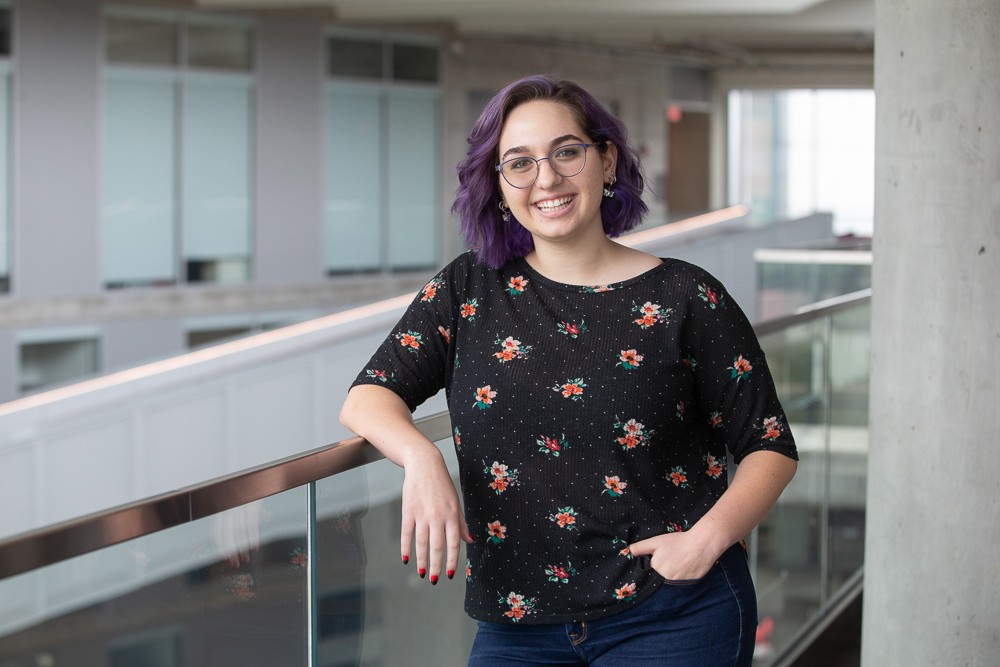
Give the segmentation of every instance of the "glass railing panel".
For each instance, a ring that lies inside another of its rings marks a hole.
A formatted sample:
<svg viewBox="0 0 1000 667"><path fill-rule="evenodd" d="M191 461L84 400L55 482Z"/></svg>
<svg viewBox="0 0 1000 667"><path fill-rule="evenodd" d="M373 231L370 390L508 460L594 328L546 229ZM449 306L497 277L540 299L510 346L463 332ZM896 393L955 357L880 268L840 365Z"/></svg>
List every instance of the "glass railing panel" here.
<svg viewBox="0 0 1000 667"><path fill-rule="evenodd" d="M796 475L776 504L754 532L750 542L751 563L757 588L761 640L758 645L758 655L763 658L788 641L802 624L819 609L823 598L823 531L826 488L826 427L827 405L825 367L825 355L828 344L826 320L818 320L788 328L760 339L792 432L796 439L800 460Z"/></svg>
<svg viewBox="0 0 1000 667"><path fill-rule="evenodd" d="M317 513L316 552L317 606L317 650L319 667L394 667L398 665L460 665L467 661L476 627L464 612L465 556L463 547L455 579L442 578L436 586L417 576L415 560L403 567L400 560L399 535L401 519L400 497L403 478L402 468L384 460L316 482ZM438 442L457 486L458 465L451 439Z"/></svg>
<svg viewBox="0 0 1000 667"><path fill-rule="evenodd" d="M865 303L850 310L832 315L830 327L830 449L828 543L829 556L828 589L831 593L841 586L863 564L868 451L869 441L868 419L870 332L870 304Z"/></svg>
<svg viewBox="0 0 1000 667"><path fill-rule="evenodd" d="M90 665L164 667L199 665L307 665L309 621L307 551L308 487L300 487L242 507L125 542L0 581L0 665Z"/></svg>

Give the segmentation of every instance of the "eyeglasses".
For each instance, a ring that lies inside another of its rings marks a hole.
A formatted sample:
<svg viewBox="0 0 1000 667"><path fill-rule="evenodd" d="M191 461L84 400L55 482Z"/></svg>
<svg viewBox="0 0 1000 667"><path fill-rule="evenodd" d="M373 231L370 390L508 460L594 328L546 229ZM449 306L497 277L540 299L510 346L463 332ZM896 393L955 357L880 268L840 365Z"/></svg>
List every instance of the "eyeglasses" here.
<svg viewBox="0 0 1000 667"><path fill-rule="evenodd" d="M539 169L538 163L544 160L548 160L550 167L559 175L563 177L572 177L582 172L586 164L587 148L600 145L599 143L579 143L560 146L556 148L545 157L537 159L525 156L515 157L496 165L496 169L513 188L524 189L532 186L538 177Z"/></svg>

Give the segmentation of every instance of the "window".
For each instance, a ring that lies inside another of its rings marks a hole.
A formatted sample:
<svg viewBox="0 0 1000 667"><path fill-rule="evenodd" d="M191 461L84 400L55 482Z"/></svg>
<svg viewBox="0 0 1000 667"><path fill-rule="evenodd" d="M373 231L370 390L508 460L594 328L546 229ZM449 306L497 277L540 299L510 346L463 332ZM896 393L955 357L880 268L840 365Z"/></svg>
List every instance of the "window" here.
<svg viewBox="0 0 1000 667"><path fill-rule="evenodd" d="M328 40L329 80L326 97L325 262L329 274L427 269L437 263L440 221L440 104L438 46L421 43L337 36Z"/></svg>
<svg viewBox="0 0 1000 667"><path fill-rule="evenodd" d="M251 179L252 163L253 48L251 24L235 19L163 12L132 12L121 10L107 14L103 168L104 172L103 248L105 284L112 287L171 284L186 282L241 283L249 279L251 255Z"/></svg>
<svg viewBox="0 0 1000 667"><path fill-rule="evenodd" d="M10 90L11 86L10 79L10 9L4 3L0 3L0 293L8 292L10 288L10 252L9 231L10 227L9 174Z"/></svg>
<svg viewBox="0 0 1000 667"><path fill-rule="evenodd" d="M872 235L874 201L874 92L870 90L734 90L729 93L729 202L749 204L751 221L762 223L799 217L819 211L832 212L834 216L834 231L838 234Z"/></svg>
<svg viewBox="0 0 1000 667"><path fill-rule="evenodd" d="M19 389L21 393L29 393L81 380L96 374L99 369L99 348L98 331L88 328L70 328L22 332L18 335L19 347Z"/></svg>

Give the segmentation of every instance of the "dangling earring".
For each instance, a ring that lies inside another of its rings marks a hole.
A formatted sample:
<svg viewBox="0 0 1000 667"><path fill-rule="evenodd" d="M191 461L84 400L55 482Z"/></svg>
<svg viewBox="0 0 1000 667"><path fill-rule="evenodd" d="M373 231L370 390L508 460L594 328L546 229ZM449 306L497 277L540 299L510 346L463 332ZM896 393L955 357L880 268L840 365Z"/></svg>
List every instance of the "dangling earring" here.
<svg viewBox="0 0 1000 667"><path fill-rule="evenodd" d="M505 223L510 221L509 207L503 198L501 199L498 205L499 209L502 211L502 218Z"/></svg>
<svg viewBox="0 0 1000 667"><path fill-rule="evenodd" d="M616 177L613 173L610 178L610 182L604 186L603 193L604 197L610 198L614 197L614 193L611 188L613 187L616 182Z"/></svg>

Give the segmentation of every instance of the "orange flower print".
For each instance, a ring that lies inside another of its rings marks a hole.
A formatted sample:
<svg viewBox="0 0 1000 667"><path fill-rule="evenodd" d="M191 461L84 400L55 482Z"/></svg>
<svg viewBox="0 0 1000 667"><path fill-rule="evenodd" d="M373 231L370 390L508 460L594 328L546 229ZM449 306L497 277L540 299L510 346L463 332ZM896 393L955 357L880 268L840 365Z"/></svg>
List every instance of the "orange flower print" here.
<svg viewBox="0 0 1000 667"><path fill-rule="evenodd" d="M576 530L576 521L577 513L575 509L571 507L558 508L557 512L549 515L548 519L556 523L560 528L564 528L568 530Z"/></svg>
<svg viewBox="0 0 1000 667"><path fill-rule="evenodd" d="M683 468L679 466L675 466L667 476L667 479L671 481L676 487L685 488L689 488L688 479L686 473Z"/></svg>
<svg viewBox="0 0 1000 667"><path fill-rule="evenodd" d="M546 565L545 573L548 577L548 581L559 583L567 584L572 576L577 575L577 571L568 561L565 565L553 564Z"/></svg>
<svg viewBox="0 0 1000 667"><path fill-rule="evenodd" d="M517 296L522 293L523 293L529 281L521 276L511 277L508 283L507 292L512 296Z"/></svg>
<svg viewBox="0 0 1000 667"><path fill-rule="evenodd" d="M583 286L581 289L581 293L602 293L607 292L614 291L615 288L611 285L592 285L590 286Z"/></svg>
<svg viewBox="0 0 1000 667"><path fill-rule="evenodd" d="M493 544L502 544L507 536L506 534L507 528L501 524L499 520L497 520L492 522L488 523L487 528L488 541Z"/></svg>
<svg viewBox="0 0 1000 667"><path fill-rule="evenodd" d="M627 370L633 370L639 367L640 363L644 358L644 355L639 355L635 349L620 351L619 360L616 366L621 366Z"/></svg>
<svg viewBox="0 0 1000 667"><path fill-rule="evenodd" d="M666 533L672 533L683 532L690 529L690 525L688 519L684 519L682 524L675 522L669 522L666 529Z"/></svg>
<svg viewBox="0 0 1000 667"><path fill-rule="evenodd" d="M497 495L501 495L509 487L518 484L517 479L520 471L513 469L508 469L507 465L494 461L492 465L484 465L484 474L490 475L494 478L488 486L495 491Z"/></svg>
<svg viewBox="0 0 1000 667"><path fill-rule="evenodd" d="M713 428L717 428L721 426L723 420L722 417L722 413L718 411L713 411L710 415L707 421L708 425Z"/></svg>
<svg viewBox="0 0 1000 667"><path fill-rule="evenodd" d="M465 566L465 574L467 582L471 581L472 571L471 560L467 558Z"/></svg>
<svg viewBox="0 0 1000 667"><path fill-rule="evenodd" d="M663 309L661 305L647 301L642 306L634 305L631 312L639 316L632 321L643 329L647 329L658 323L667 323L669 315L673 312L671 308Z"/></svg>
<svg viewBox="0 0 1000 667"><path fill-rule="evenodd" d="M460 451L462 445L461 434L459 429L456 425L453 430L453 438L456 450Z"/></svg>
<svg viewBox="0 0 1000 667"><path fill-rule="evenodd" d="M502 363L515 359L526 359L533 346L522 345L521 341L514 339L512 335L504 339L497 338L495 344L500 346L500 350L493 355Z"/></svg>
<svg viewBox="0 0 1000 667"><path fill-rule="evenodd" d="M401 346L413 353L417 352L423 343L422 339L422 335L409 329L406 333L401 332L395 333L395 338L399 341Z"/></svg>
<svg viewBox="0 0 1000 667"><path fill-rule="evenodd" d="M726 368L731 371L731 378L735 378L738 382L743 379L750 376L752 369L750 362L741 355L740 355L733 360L733 365Z"/></svg>
<svg viewBox="0 0 1000 667"><path fill-rule="evenodd" d="M709 454L702 458L706 463L707 468L706 470L706 474L713 479L717 479L724 473L726 464L725 461L721 461L711 454Z"/></svg>
<svg viewBox="0 0 1000 667"><path fill-rule="evenodd" d="M254 598L256 594L253 589L257 584L252 574L248 573L243 573L230 576L226 578L225 588L237 599L241 601L248 601Z"/></svg>
<svg viewBox="0 0 1000 667"><path fill-rule="evenodd" d="M491 390L490 384L483 387L477 388L474 407L480 409L486 409L493 406L493 400L496 396L498 392Z"/></svg>
<svg viewBox="0 0 1000 667"><path fill-rule="evenodd" d="M587 386L584 382L582 378L568 379L565 383L556 385L551 388L554 391L561 392L564 398L569 398L575 401L582 400L584 391Z"/></svg>
<svg viewBox="0 0 1000 667"><path fill-rule="evenodd" d="M782 434L784 427L779 417L774 416L764 419L763 424L764 435L761 438L761 440L769 440L773 442Z"/></svg>
<svg viewBox="0 0 1000 667"><path fill-rule="evenodd" d="M699 285L698 284L699 298L708 304L711 309L714 309L725 306L724 297L709 287L706 283L703 283Z"/></svg>
<svg viewBox="0 0 1000 667"><path fill-rule="evenodd" d="M604 476L604 488L601 493L606 493L613 498L617 498L623 495L624 491L628 483L620 481L619 476Z"/></svg>
<svg viewBox="0 0 1000 667"><path fill-rule="evenodd" d="M681 361L688 369L693 371L697 366L697 361L691 355L682 359Z"/></svg>
<svg viewBox="0 0 1000 667"><path fill-rule="evenodd" d="M618 555L630 560L633 558L628 542L617 537L612 540L612 547L618 551Z"/></svg>
<svg viewBox="0 0 1000 667"><path fill-rule="evenodd" d="M613 597L619 601L630 601L635 597L637 592L635 583L629 583L617 589L615 589Z"/></svg>
<svg viewBox="0 0 1000 667"><path fill-rule="evenodd" d="M535 441L539 446L539 452L555 457L559 457L560 453L569 447L569 445L563 433L558 439L542 435Z"/></svg>
<svg viewBox="0 0 1000 667"><path fill-rule="evenodd" d="M477 313L478 303L477 299L470 299L460 306L460 314L462 318L472 321Z"/></svg>
<svg viewBox="0 0 1000 667"><path fill-rule="evenodd" d="M687 402L682 400L676 404L676 414L677 418L683 421L687 407Z"/></svg>
<svg viewBox="0 0 1000 667"><path fill-rule="evenodd" d="M616 439L623 449L627 451L633 449L638 446L647 446L651 443L649 438L654 434L654 430L647 430L644 424L633 418L623 424L617 417L613 428L622 430L623 434Z"/></svg>
<svg viewBox="0 0 1000 667"><path fill-rule="evenodd" d="M451 339L451 335L450 328L446 328L439 325L438 330L439 334L445 339L446 344L450 344Z"/></svg>
<svg viewBox="0 0 1000 667"><path fill-rule="evenodd" d="M585 323L581 321L579 324L567 322L560 322L557 326L557 331L562 334L569 336L571 338L575 339L587 331Z"/></svg>
<svg viewBox="0 0 1000 667"><path fill-rule="evenodd" d="M437 291L444 283L443 279L439 277L436 277L426 284L422 290L421 302L426 302L433 301Z"/></svg>
<svg viewBox="0 0 1000 667"><path fill-rule="evenodd" d="M302 569L306 567L308 561L308 557L304 549L300 547L297 547L291 551L289 555L289 562L294 569Z"/></svg>
<svg viewBox="0 0 1000 667"><path fill-rule="evenodd" d="M499 598L500 604L506 604L511 608L503 614L514 622L517 622L526 616L533 613L537 602L537 598L527 598L523 595L512 592L507 596Z"/></svg>

